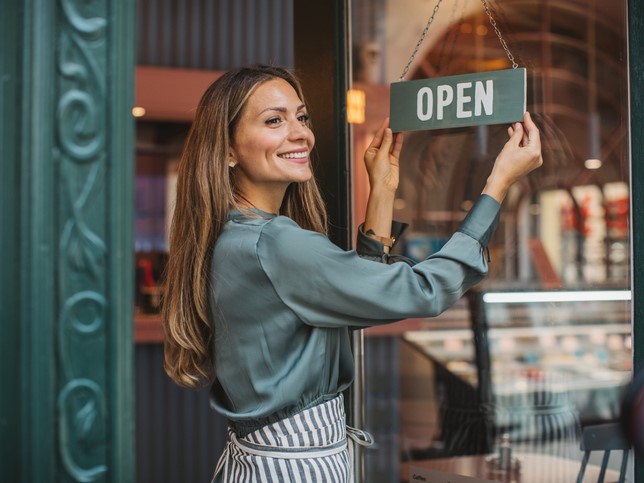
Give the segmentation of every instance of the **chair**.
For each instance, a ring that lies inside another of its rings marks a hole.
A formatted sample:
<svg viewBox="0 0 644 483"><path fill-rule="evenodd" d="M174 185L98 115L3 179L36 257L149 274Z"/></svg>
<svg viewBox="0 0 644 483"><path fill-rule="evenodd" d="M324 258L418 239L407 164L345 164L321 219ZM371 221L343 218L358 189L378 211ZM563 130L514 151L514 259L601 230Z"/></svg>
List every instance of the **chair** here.
<svg viewBox="0 0 644 483"><path fill-rule="evenodd" d="M611 450L622 450L623 452L619 479L619 483L623 483L625 479L629 451L631 446L624 436L619 423L607 423L597 425L587 426L583 430L580 447L584 454L582 460L581 466L576 483L581 483L583 479L587 464L592 451L604 451L598 482L603 483L607 468Z"/></svg>

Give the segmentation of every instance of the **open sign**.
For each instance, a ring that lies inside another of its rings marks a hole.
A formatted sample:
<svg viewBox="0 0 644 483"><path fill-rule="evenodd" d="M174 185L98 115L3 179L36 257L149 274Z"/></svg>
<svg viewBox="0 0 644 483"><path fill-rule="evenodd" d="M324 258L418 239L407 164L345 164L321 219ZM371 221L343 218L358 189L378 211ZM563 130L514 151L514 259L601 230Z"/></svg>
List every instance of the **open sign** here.
<svg viewBox="0 0 644 483"><path fill-rule="evenodd" d="M390 126L393 132L450 128L521 121L526 110L526 69L520 68L445 77L392 83L390 95Z"/></svg>

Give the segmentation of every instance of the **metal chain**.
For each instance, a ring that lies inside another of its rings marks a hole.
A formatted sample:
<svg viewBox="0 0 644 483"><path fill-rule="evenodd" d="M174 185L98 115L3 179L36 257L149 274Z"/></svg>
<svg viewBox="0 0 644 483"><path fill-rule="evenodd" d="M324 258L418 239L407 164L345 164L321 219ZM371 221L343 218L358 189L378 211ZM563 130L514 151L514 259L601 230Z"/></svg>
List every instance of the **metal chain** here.
<svg viewBox="0 0 644 483"><path fill-rule="evenodd" d="M404 68L399 80L402 81L407 73L420 47L423 42L428 31L432 23L442 1L443 0L438 0L428 21L414 49L407 63Z"/></svg>
<svg viewBox="0 0 644 483"><path fill-rule="evenodd" d="M481 0L483 4L485 11L489 18L490 23L494 29L496 34L498 37L502 46L505 51L508 58L512 64L512 68L516 69L518 66L505 41L503 38L501 33L498 27L496 22L492 16L491 12L489 8L486 0Z"/></svg>
<svg viewBox="0 0 644 483"><path fill-rule="evenodd" d="M443 0L438 0L428 21L411 55L400 76L399 81L403 81L410 67L413 62L418 51L425 38L428 31ZM505 41L493 17L486 0L481 0L485 10L485 12L489 18L490 23L494 29L508 58L512 64L513 69L519 68Z"/></svg>

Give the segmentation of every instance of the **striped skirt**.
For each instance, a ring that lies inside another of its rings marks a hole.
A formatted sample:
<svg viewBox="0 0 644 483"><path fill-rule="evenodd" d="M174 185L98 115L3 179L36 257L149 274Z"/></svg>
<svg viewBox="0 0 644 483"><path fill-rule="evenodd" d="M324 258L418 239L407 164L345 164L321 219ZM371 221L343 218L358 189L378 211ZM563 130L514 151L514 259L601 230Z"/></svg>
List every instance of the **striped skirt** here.
<svg viewBox="0 0 644 483"><path fill-rule="evenodd" d="M369 446L373 443L369 434L362 431L346 427L343 398L341 394L338 397L285 419L261 428L239 439L234 432L229 430L229 438L214 475L213 483L293 483L320 482L349 483L353 481L351 466L353 443Z"/></svg>

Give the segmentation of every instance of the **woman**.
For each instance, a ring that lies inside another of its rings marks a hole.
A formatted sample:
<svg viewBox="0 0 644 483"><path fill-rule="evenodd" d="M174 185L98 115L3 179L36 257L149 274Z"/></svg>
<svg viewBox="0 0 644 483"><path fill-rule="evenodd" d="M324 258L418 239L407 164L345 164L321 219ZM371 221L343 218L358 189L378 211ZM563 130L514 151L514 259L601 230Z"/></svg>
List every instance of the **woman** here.
<svg viewBox="0 0 644 483"><path fill-rule="evenodd" d="M512 183L542 163L538 130L528 115L509 129L510 138L497 158L482 195L460 228L440 252L415 266L389 262L388 252L403 227L391 220L403 135L394 136L385 121L364 155L371 187L365 220L359 231L356 251L344 252L327 239L324 206L312 175L310 157L314 144L306 103L298 81L285 69L260 66L229 71L210 86L201 100L179 164L177 200L171 231L164 302L165 370L179 384L193 388L210 382L213 407L229 419L229 440L216 470L215 481L349 481L350 473L346 434L364 440L365 433L346 431L341 394L353 381L354 370L347 328L388 323L411 317L429 317L442 312L485 276L487 268L484 251L498 219L499 205Z"/></svg>

